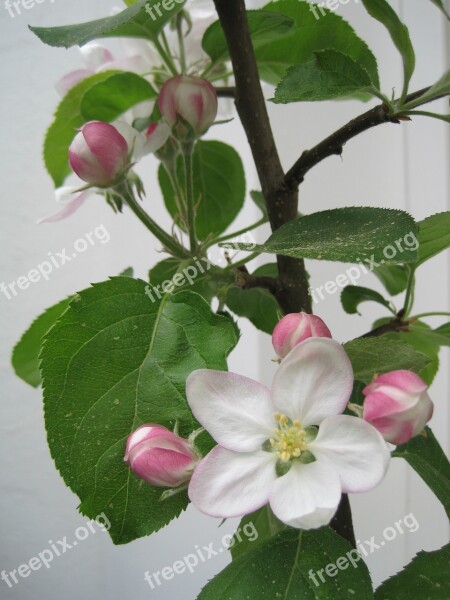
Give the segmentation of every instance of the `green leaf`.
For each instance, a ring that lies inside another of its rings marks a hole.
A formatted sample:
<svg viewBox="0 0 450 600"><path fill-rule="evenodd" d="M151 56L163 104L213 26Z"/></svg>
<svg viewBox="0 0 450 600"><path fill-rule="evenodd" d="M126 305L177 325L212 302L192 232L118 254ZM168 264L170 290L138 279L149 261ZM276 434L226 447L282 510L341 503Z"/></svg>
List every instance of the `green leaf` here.
<svg viewBox="0 0 450 600"><path fill-rule="evenodd" d="M321 7L317 9L313 3L295 0L280 0L271 2L263 8L268 11L282 14L293 19L295 24L291 31L285 35L275 40L267 42L256 49L256 56L260 72L262 78L270 83L277 85L289 67L312 60L315 52L331 49L350 57L369 73L372 84L378 89L379 81L376 59L366 43L358 37L353 28L337 14Z"/></svg>
<svg viewBox="0 0 450 600"><path fill-rule="evenodd" d="M276 535L285 530L287 526L276 518L268 504L257 511L242 518L230 545L230 550L233 561L249 551L254 549Z"/></svg>
<svg viewBox="0 0 450 600"><path fill-rule="evenodd" d="M419 258L417 264L419 266L436 255L450 247L450 212L444 212L433 215L418 223L419 229Z"/></svg>
<svg viewBox="0 0 450 600"><path fill-rule="evenodd" d="M334 50L325 50L314 53L314 57L311 61L291 67L276 88L274 103L286 103L304 101L320 101L352 96L354 93L367 92L371 85L370 77L367 71L351 58Z"/></svg>
<svg viewBox="0 0 450 600"><path fill-rule="evenodd" d="M384 306L390 310L391 308L390 302L385 299L381 294L371 289L359 286L349 285L343 289L341 296L341 300L344 310L349 314L360 314L358 310L359 304L363 302L370 301L376 302Z"/></svg>
<svg viewBox="0 0 450 600"><path fill-rule="evenodd" d="M211 235L216 235L226 230L239 213L244 203L246 191L245 175L243 165L238 153L230 146L224 143L216 141L198 141L195 147L193 160L194 182L194 193L198 205L196 209L196 228L197 236L202 240ZM159 180L167 209L174 218L177 213L174 191L166 170L160 165L159 174ZM178 168L180 182L184 187L184 175L181 159Z"/></svg>
<svg viewBox="0 0 450 600"><path fill-rule="evenodd" d="M412 75L415 69L415 52L409 34L408 28L401 21L397 14L386 0L362 0L363 4L370 15L384 25L388 31L394 44L402 56L404 75L404 86L403 91L405 96L406 95Z"/></svg>
<svg viewBox="0 0 450 600"><path fill-rule="evenodd" d="M372 586L368 570L361 558L351 566L348 559L358 554L350 544L328 527L313 531L288 530L241 556L225 569L203 589L197 600L241 600L246 599L257 600L261 599L306 600L348 600L353 597L359 600L373 600ZM341 570L335 565L340 558ZM325 571L329 564L328 570L333 574L329 576Z"/></svg>
<svg viewBox="0 0 450 600"><path fill-rule="evenodd" d="M407 103L404 107L408 110L429 102L446 94L450 94L450 70L448 70L430 89L421 96L414 100Z"/></svg>
<svg viewBox="0 0 450 600"><path fill-rule="evenodd" d="M164 301L152 303L146 295L147 284L140 280L118 277L80 292L46 338L41 356L41 369L43 376L45 417L50 449L57 466L66 483L81 499L80 512L92 518L104 512L112 524L109 532L115 544L124 543L158 530L179 514L187 505L187 494L178 494L160 503L161 490L148 485L133 475L123 460L127 436L143 423L159 423L171 428L178 422L181 435L186 436L197 427L185 398L185 380L192 371L199 368L226 369L226 358L237 341L232 319L214 314L199 295L187 292L164 296Z"/></svg>
<svg viewBox="0 0 450 600"><path fill-rule="evenodd" d="M408 275L404 266L402 265L383 265L373 270L373 272L383 284L390 295L395 296L405 291L407 287L408 279Z"/></svg>
<svg viewBox="0 0 450 600"><path fill-rule="evenodd" d="M446 16L450 21L450 6L448 0L431 0Z"/></svg>
<svg viewBox="0 0 450 600"><path fill-rule="evenodd" d="M91 87L87 91L84 95L81 104L81 113L86 121L95 120L110 122L116 119L125 112L137 104L147 100L152 100L156 98L157 94L150 83L142 77L131 72L115 73L107 79Z"/></svg>
<svg viewBox="0 0 450 600"><path fill-rule="evenodd" d="M435 335L439 336L438 337L437 342L442 346L450 346L450 323L448 323L441 326L434 330Z"/></svg>
<svg viewBox="0 0 450 600"><path fill-rule="evenodd" d="M74 138L78 130L86 121L81 112L81 104L84 96L87 91L94 86L110 78L113 73L112 71L106 71L92 76L85 79L71 89L58 106L54 120L47 132L44 144L44 158L46 167L53 180L56 187L60 187L64 182L65 178L71 173L68 157L68 149Z"/></svg>
<svg viewBox="0 0 450 600"><path fill-rule="evenodd" d="M365 262L370 263L372 259L379 263L398 262L400 254L405 262L417 260L417 251L410 249L406 254L395 247L395 241L402 241L404 237L417 231L416 224L410 215L402 211L392 209L356 207L324 211L304 216L289 222L274 232L264 244L251 247L252 251L265 252L300 258L349 262ZM250 248L248 244L235 244L243 250Z"/></svg>
<svg viewBox="0 0 450 600"><path fill-rule="evenodd" d="M443 450L430 428L427 427L423 433L413 438L406 444L397 447L392 456L405 459L424 481L437 497L443 505L449 518L450 518L450 464Z"/></svg>
<svg viewBox="0 0 450 600"><path fill-rule="evenodd" d="M259 329L269 334L272 334L274 327L278 323L281 310L278 303L272 294L266 290L261 288L243 289L237 286L232 286L228 291L226 298L226 303L232 312L241 317L246 317ZM278 270L276 264L267 264L256 269L253 274L255 276L261 276L278 277Z"/></svg>
<svg viewBox="0 0 450 600"><path fill-rule="evenodd" d="M55 27L29 27L44 43L51 46L68 48L76 45L81 46L90 41L106 37L138 37L146 39L155 39L166 24L173 16L182 9L183 2L175 0L173 7L169 10L156 10L155 6L162 3L158 0L140 0L116 15L105 18L79 24Z"/></svg>
<svg viewBox="0 0 450 600"><path fill-rule="evenodd" d="M251 10L246 12L254 49L257 48L263 44L279 38L291 30L294 24L292 19L276 12L272 13L265 10ZM202 47L214 63L221 62L229 60L229 55L227 43L221 26L220 21L216 21L208 27L204 34L202 42Z"/></svg>
<svg viewBox="0 0 450 600"><path fill-rule="evenodd" d="M430 359L430 363L417 374L430 386L439 370L439 356L440 346L432 330L427 324L421 322L417 322L409 327L409 331L396 334L388 334L392 337L398 335L401 340L409 344L418 351L426 355Z"/></svg>
<svg viewBox="0 0 450 600"><path fill-rule="evenodd" d="M422 353L417 351L410 345L398 339L391 339L387 336L380 337L356 339L346 343L344 347L352 363L355 379L368 383L372 381L375 374L382 374L394 370L410 370L415 372L419 372L430 363L429 358Z"/></svg>
<svg viewBox="0 0 450 600"><path fill-rule="evenodd" d="M443 600L450 597L450 579L448 575L448 566L450 559L450 543L439 550L431 552L420 551L415 557L401 572L387 580L375 591L375 600L409 600L413 598L419 600Z"/></svg>
<svg viewBox="0 0 450 600"><path fill-rule="evenodd" d="M178 271L184 276L190 264L195 270L196 274L194 276L194 270L189 268L189 272L192 277L192 284L184 277L185 281L183 285L175 286L175 292L184 289L188 289L199 294L209 302L211 301L215 294L214 281L207 276L213 272L207 269L208 267L203 260L198 262L205 271L203 274L195 261L184 261L182 265L176 258L170 258L162 261L153 267L149 273L149 283L154 287L163 286L165 282L170 282ZM156 291L153 296L157 298ZM157 290L162 293L161 289Z"/></svg>
<svg viewBox="0 0 450 600"><path fill-rule="evenodd" d="M13 350L12 358L12 362L16 375L30 385L37 388L41 383L41 378L39 370L39 356L44 336L67 308L72 298L68 298L49 308L37 318L34 321L24 334Z"/></svg>

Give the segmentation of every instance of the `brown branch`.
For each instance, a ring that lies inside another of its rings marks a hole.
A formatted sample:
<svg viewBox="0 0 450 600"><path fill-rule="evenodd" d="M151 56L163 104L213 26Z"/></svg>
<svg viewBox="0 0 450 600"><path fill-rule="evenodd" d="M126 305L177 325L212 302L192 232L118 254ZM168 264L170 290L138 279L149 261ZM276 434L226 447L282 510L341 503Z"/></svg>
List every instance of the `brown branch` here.
<svg viewBox="0 0 450 600"><path fill-rule="evenodd" d="M322 161L327 158L334 155L342 155L344 145L350 140L360 134L372 128L385 123L393 123L397 124L404 120L409 120L409 117L402 117L401 113L394 116L390 115L386 105L381 104L357 117L335 132L310 150L306 150L287 173L285 179L286 185L291 189L296 189L302 182L306 174L314 167ZM425 88L407 96L406 103L417 99L431 88ZM446 97L446 93L439 97Z"/></svg>
<svg viewBox="0 0 450 600"><path fill-rule="evenodd" d="M284 173L275 143L263 94L247 20L244 0L214 0L215 4L227 42L234 72L236 91L235 101L237 110L248 139L261 184L268 211L270 223L273 231L289 221L297 217L298 203L298 191L287 187L284 180ZM308 280L303 260L281 256L277 257L280 281L280 288L275 296L284 312L297 312L301 310L311 312L311 303L308 290Z"/></svg>
<svg viewBox="0 0 450 600"><path fill-rule="evenodd" d="M236 275L236 284L243 289L261 288L266 289L272 293L275 297L280 291L280 282L278 278L267 276L256 276L249 273L245 265L244 266L238 267Z"/></svg>
<svg viewBox="0 0 450 600"><path fill-rule="evenodd" d="M214 88L218 97L233 98L235 98L236 94L236 89L233 87L218 87L218 86Z"/></svg>
<svg viewBox="0 0 450 600"><path fill-rule="evenodd" d="M403 321L401 316L397 316L396 318L389 322L359 337L359 339L362 339L381 336L387 333L396 332L407 332L411 323L410 321Z"/></svg>

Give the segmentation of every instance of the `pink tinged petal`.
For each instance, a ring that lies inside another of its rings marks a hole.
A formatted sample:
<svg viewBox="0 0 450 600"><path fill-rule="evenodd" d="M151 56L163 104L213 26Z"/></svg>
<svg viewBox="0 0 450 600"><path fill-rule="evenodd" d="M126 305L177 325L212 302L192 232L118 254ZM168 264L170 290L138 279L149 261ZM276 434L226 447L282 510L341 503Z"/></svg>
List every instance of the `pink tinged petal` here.
<svg viewBox="0 0 450 600"><path fill-rule="evenodd" d="M342 346L336 341L324 338L310 338L295 347L282 362L274 378L272 388L272 400L277 410L294 420L300 420L303 426L318 425L328 416L342 413L347 405L353 386L353 373L350 361Z"/></svg>
<svg viewBox="0 0 450 600"><path fill-rule="evenodd" d="M79 49L87 66L94 70L98 70L99 69L106 64L114 60L112 53L105 47L99 44L95 43L89 43Z"/></svg>
<svg viewBox="0 0 450 600"><path fill-rule="evenodd" d="M161 89L158 99L158 105L161 113L168 123L171 126L175 125L177 120L177 114L175 104L175 93L183 76L179 75L168 80Z"/></svg>
<svg viewBox="0 0 450 600"><path fill-rule="evenodd" d="M289 526L306 530L318 528L328 524L334 516L341 498L341 487L339 477L335 470L331 466L319 461L307 464L303 464L298 461L294 461L292 466L287 474L277 479L271 488L269 502L274 514L283 522Z"/></svg>
<svg viewBox="0 0 450 600"><path fill-rule="evenodd" d="M169 126L165 123L152 123L149 127L146 132L146 141L144 147L144 152L145 154L157 152L167 141L170 135L170 130Z"/></svg>
<svg viewBox="0 0 450 600"><path fill-rule="evenodd" d="M192 472L195 466L195 462L191 456L172 450L159 447L155 447L148 442L142 442L137 448L131 451L128 460L129 464L135 474L140 478L155 486L176 487L189 480Z"/></svg>
<svg viewBox="0 0 450 600"><path fill-rule="evenodd" d="M114 60L103 65L99 70L99 72L107 70L117 70L121 71L132 72L136 74L141 75L148 73L150 69L148 63L140 56L132 56L132 57Z"/></svg>
<svg viewBox="0 0 450 600"><path fill-rule="evenodd" d="M428 386L418 375L410 371L404 370L397 370L382 375L376 378L375 382L374 382L365 388L370 390L378 388L380 386L388 386L397 388L409 394L417 395L426 390Z"/></svg>
<svg viewBox="0 0 450 600"><path fill-rule="evenodd" d="M270 488L276 479L276 459L272 453L261 451L250 453L236 453L221 447L217 446L201 461L195 470L189 486L189 496L194 505L202 512L214 517L229 518L242 516L251 513L265 505L268 501Z"/></svg>
<svg viewBox="0 0 450 600"><path fill-rule="evenodd" d="M274 410L271 403L269 390L261 384L250 379L233 373L210 370L196 370L187 378L187 400L194 415L199 422L222 447L239 452L249 452L259 449L264 442L273 436L273 431L275 427Z"/></svg>
<svg viewBox="0 0 450 600"><path fill-rule="evenodd" d="M124 121L117 121L113 123L114 127L126 141L130 153L132 150L132 157L134 160L138 160L145 154L144 147L145 149L146 138L144 134L140 132Z"/></svg>
<svg viewBox="0 0 450 600"><path fill-rule="evenodd" d="M120 172L126 167L129 148L125 139L113 125L101 122L93 122L87 124L82 128L82 132L89 150L103 168L109 179L106 183L114 180Z"/></svg>
<svg viewBox="0 0 450 600"><path fill-rule="evenodd" d="M48 223L57 222L65 219L69 217L77 211L85 202L92 193L90 190L86 190L78 195L72 200L64 205L62 209L55 213L46 217L42 218L38 221L38 224L44 223Z"/></svg>
<svg viewBox="0 0 450 600"><path fill-rule="evenodd" d="M318 462L324 462L333 467L339 475L344 493L366 492L378 485L385 475L390 459L390 453L386 443L380 433L372 426L359 418L345 415L327 417L320 425L318 434L315 440L309 444L308 448Z"/></svg>
<svg viewBox="0 0 450 600"><path fill-rule="evenodd" d="M61 97L63 97L74 87L79 83L88 77L92 76L94 73L94 71L89 69L79 69L68 73L59 79L55 85L56 90Z"/></svg>
<svg viewBox="0 0 450 600"><path fill-rule="evenodd" d="M173 436L175 435L163 426L155 424L144 424L137 429L128 437L126 447L125 459L127 462L128 458L129 452L134 448L140 443L147 440L158 438L158 439L167 437L169 435Z"/></svg>
<svg viewBox="0 0 450 600"><path fill-rule="evenodd" d="M275 328L272 335L272 341L275 351L280 358L284 358L295 346L309 338L314 337L324 337L331 338L332 336L330 331L323 321L319 317L303 312L298 313L291 313L282 318Z"/></svg>

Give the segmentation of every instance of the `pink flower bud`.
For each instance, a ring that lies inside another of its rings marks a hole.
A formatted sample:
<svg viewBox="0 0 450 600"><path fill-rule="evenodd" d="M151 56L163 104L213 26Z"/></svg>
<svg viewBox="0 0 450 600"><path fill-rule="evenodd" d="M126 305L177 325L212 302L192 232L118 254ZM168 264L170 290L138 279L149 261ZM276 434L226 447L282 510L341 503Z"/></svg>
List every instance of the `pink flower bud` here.
<svg viewBox="0 0 450 600"><path fill-rule="evenodd" d="M163 86L160 92L158 103L161 113L171 127L175 126L180 118L191 127L195 137L200 137L214 122L217 115L218 105L216 92L213 87L207 80L196 77L190 77L179 75L168 80Z"/></svg>
<svg viewBox="0 0 450 600"><path fill-rule="evenodd" d="M136 475L154 486L175 488L190 480L193 471L199 459L191 443L187 440L180 437L163 426L151 424L144 424L128 437L126 448L125 460Z"/></svg>
<svg viewBox="0 0 450 600"><path fill-rule="evenodd" d="M386 441L396 445L404 444L413 437L421 433L432 416L434 406L427 392L427 384L418 376L410 371L398 370L379 376L363 390L365 396L363 416L364 420L372 424L383 436Z"/></svg>
<svg viewBox="0 0 450 600"><path fill-rule="evenodd" d="M314 337L321 337L332 338L331 332L322 320L317 316L303 312L298 313L291 313L282 318L276 326L272 335L272 344L279 358L285 358L288 353L297 345L309 338Z"/></svg>
<svg viewBox="0 0 450 600"><path fill-rule="evenodd" d="M113 125L101 122L90 122L82 127L69 148L69 160L71 168L85 182L99 186L106 186L112 184L125 169L129 161L129 147L126 140Z"/></svg>

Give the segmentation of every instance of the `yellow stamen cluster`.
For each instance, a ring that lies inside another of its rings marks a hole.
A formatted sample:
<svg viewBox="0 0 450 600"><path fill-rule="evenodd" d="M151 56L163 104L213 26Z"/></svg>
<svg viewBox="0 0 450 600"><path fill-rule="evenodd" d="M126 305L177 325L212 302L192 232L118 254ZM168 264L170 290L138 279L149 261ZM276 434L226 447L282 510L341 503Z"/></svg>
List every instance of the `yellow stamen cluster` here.
<svg viewBox="0 0 450 600"><path fill-rule="evenodd" d="M277 412L274 416L278 426L275 430L275 437L270 439L270 444L278 459L284 462L288 462L294 458L299 458L303 452L307 450L307 444L305 440L306 433L303 429L300 420L292 421L284 415Z"/></svg>

